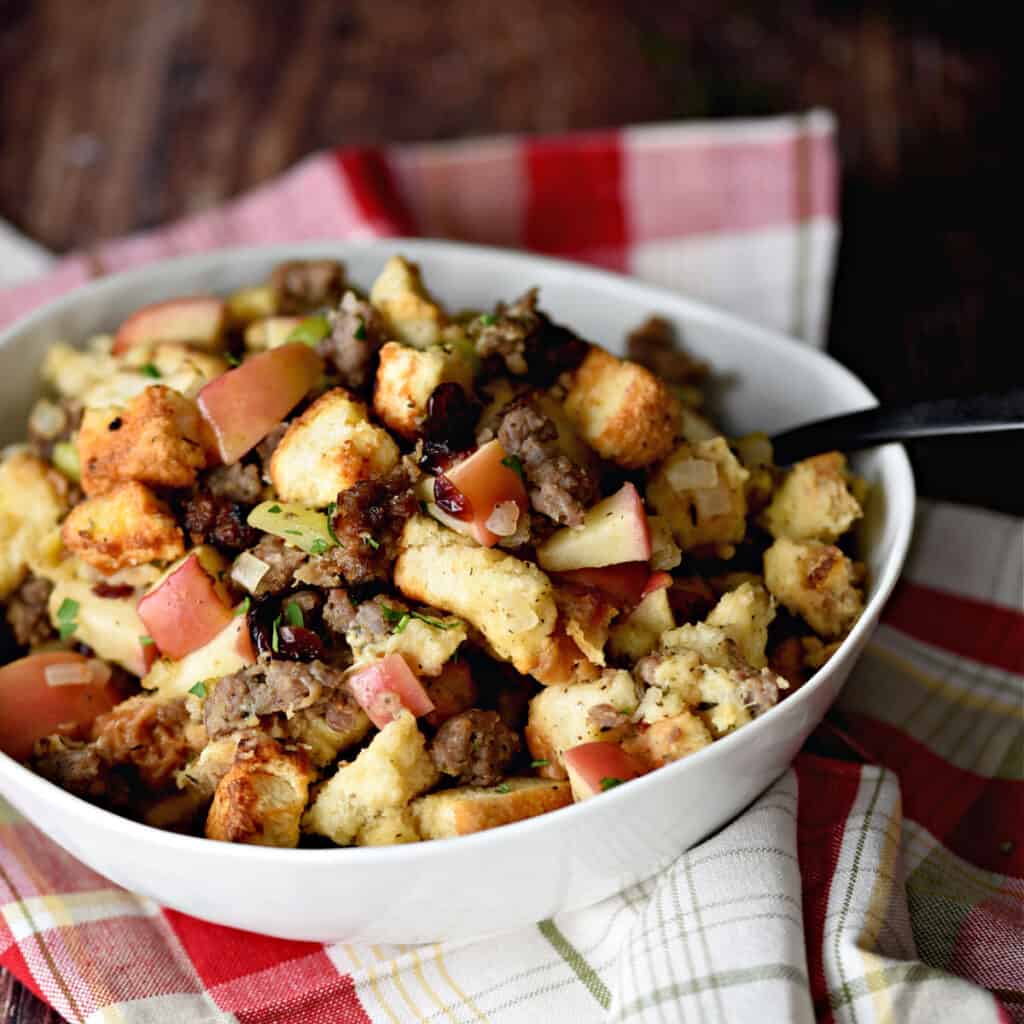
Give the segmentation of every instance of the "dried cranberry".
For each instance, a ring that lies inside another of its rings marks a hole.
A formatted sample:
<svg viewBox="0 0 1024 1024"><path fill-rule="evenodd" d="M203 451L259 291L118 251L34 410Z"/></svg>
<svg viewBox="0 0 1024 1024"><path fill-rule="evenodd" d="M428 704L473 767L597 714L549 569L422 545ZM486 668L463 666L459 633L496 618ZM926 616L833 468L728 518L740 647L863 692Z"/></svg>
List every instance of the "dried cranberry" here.
<svg viewBox="0 0 1024 1024"><path fill-rule="evenodd" d="M434 492L435 502L441 510L459 519L468 520L472 518L472 507L469 498L454 485L444 474L435 477Z"/></svg>
<svg viewBox="0 0 1024 1024"><path fill-rule="evenodd" d="M272 654L273 620L279 616L279 606L277 602L267 601L252 605L247 614L247 621L250 637L256 655Z"/></svg>
<svg viewBox="0 0 1024 1024"><path fill-rule="evenodd" d="M134 588L126 584L110 584L102 581L93 585L92 592L99 597L112 599L129 597L134 594Z"/></svg>
<svg viewBox="0 0 1024 1024"><path fill-rule="evenodd" d="M475 437L475 430L481 411L479 403L469 396L460 384L452 382L444 382L436 387L428 399L426 414L422 427L422 434L428 441L445 444L451 452L465 450L473 446Z"/></svg>
<svg viewBox="0 0 1024 1024"><path fill-rule="evenodd" d="M564 372L575 369L586 356L590 345L567 328L552 322L545 314L537 312L540 322L536 330L531 333L526 341L525 357L530 381L541 386L549 386Z"/></svg>
<svg viewBox="0 0 1024 1024"><path fill-rule="evenodd" d="M287 625L281 625L278 629L278 647L277 656L285 659L305 662L324 658L325 650L320 637L312 630L307 628Z"/></svg>

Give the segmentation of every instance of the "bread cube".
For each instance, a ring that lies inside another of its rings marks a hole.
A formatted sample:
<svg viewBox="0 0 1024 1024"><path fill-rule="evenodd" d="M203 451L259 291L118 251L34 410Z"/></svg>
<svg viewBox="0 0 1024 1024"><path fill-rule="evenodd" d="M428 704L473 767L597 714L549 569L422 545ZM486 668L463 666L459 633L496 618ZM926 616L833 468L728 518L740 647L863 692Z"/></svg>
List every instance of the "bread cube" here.
<svg viewBox="0 0 1024 1024"><path fill-rule="evenodd" d="M573 376L565 401L565 409L581 437L603 456L626 468L639 468L656 462L671 451L679 428L680 412L678 400L663 382L642 366L616 357L594 346Z"/></svg>
<svg viewBox="0 0 1024 1024"><path fill-rule="evenodd" d="M472 391L473 375L472 368L462 356L438 346L425 349L414 348L394 342L388 342L381 348L373 399L373 408L378 417L392 430L410 440L416 437L427 410L428 400L435 389L442 383L451 382L460 384L466 392Z"/></svg>
<svg viewBox="0 0 1024 1024"><path fill-rule="evenodd" d="M773 537L797 541L814 540L831 543L848 530L863 513L860 505L849 489L845 455L834 451L804 460L794 465L785 477L762 516L763 523Z"/></svg>
<svg viewBox="0 0 1024 1024"><path fill-rule="evenodd" d="M775 617L775 601L764 587L744 581L736 588L724 594L706 618L707 624L721 629L735 642L740 656L748 664L756 668L764 668L767 664L766 650L768 638L768 626Z"/></svg>
<svg viewBox="0 0 1024 1024"><path fill-rule="evenodd" d="M683 551L707 545L730 545L741 541L745 535L747 507L745 487L749 474L736 459L723 437L682 444L661 464L648 482L646 496L658 515L669 521L675 539Z"/></svg>
<svg viewBox="0 0 1024 1024"><path fill-rule="evenodd" d="M648 654L658 646L661 636L675 625L673 613L668 598L668 588L662 587L650 593L620 622L616 622L610 633L610 651L614 657L635 661Z"/></svg>
<svg viewBox="0 0 1024 1024"><path fill-rule="evenodd" d="M23 581L44 540L55 528L66 507L61 479L44 461L26 452L16 452L0 462L0 600L6 599Z"/></svg>
<svg viewBox="0 0 1024 1024"><path fill-rule="evenodd" d="M233 764L217 785L206 822L205 833L207 838L229 842L278 847L297 847L300 833L300 821L308 799L309 785L314 775L306 754L298 748L287 749L269 738L245 738L239 742Z"/></svg>
<svg viewBox="0 0 1024 1024"><path fill-rule="evenodd" d="M362 741L371 729L370 719L363 713L354 715L348 728L341 731L334 729L327 721L322 706L315 705L286 717L278 726L285 738L304 747L307 751L314 765L324 767L334 762L341 752Z"/></svg>
<svg viewBox="0 0 1024 1024"><path fill-rule="evenodd" d="M572 804L571 788L567 782L532 778L509 778L500 788L459 787L419 798L410 807L419 832L424 839L440 839L464 835L522 820Z"/></svg>
<svg viewBox="0 0 1024 1024"><path fill-rule="evenodd" d="M339 845L366 845L379 839L379 826L389 827L395 823L394 813L407 806L411 799L431 788L439 780L439 773L426 750L426 744L413 716L406 711L380 731L352 763L345 765L321 787L302 824L306 831L326 836Z"/></svg>
<svg viewBox="0 0 1024 1024"><path fill-rule="evenodd" d="M399 633L390 633L382 639L351 631L346 635L353 652L356 664L374 662L394 653L401 654L415 675L420 678L437 676L467 637L466 624L456 617L442 616L438 620L444 623L445 628L439 628L412 617Z"/></svg>
<svg viewBox="0 0 1024 1024"><path fill-rule="evenodd" d="M625 725L609 728L602 725L601 715L591 715L591 710L603 705L622 715L632 716L640 704L641 689L628 671L609 669L592 682L548 686L531 700L525 732L526 741L533 758L550 762L540 772L548 778L566 778L563 755L566 750L587 742L618 738L626 729Z"/></svg>
<svg viewBox="0 0 1024 1024"><path fill-rule="evenodd" d="M163 386L155 385L145 389L123 409L87 409L77 439L82 489L90 496L104 494L124 481L135 481L153 487L183 488L194 485L197 472L206 466L206 456L201 441L201 419L197 408L191 400Z"/></svg>
<svg viewBox="0 0 1024 1024"><path fill-rule="evenodd" d="M442 330L448 321L439 304L432 298L424 286L418 266L397 255L390 258L371 288L370 300L380 313L388 328L398 340L416 348L426 348L440 343Z"/></svg>
<svg viewBox="0 0 1024 1024"><path fill-rule="evenodd" d="M648 728L624 740L622 746L626 752L637 758L651 769L661 767L668 763L685 757L712 743L712 736L699 716L688 711L683 711L673 716L659 719Z"/></svg>
<svg viewBox="0 0 1024 1024"><path fill-rule="evenodd" d="M75 507L64 521L61 532L64 546L91 566L108 575L125 568L152 561L169 562L183 555L185 550L183 535L169 509L143 484L132 481L119 484L104 494L87 499Z"/></svg>
<svg viewBox="0 0 1024 1024"><path fill-rule="evenodd" d="M406 523L399 543L399 555L394 568L394 583L406 597L454 613L480 630L495 658L511 662L524 675L542 663L558 617L551 582L539 568L496 548L486 549L425 516L415 516Z"/></svg>
<svg viewBox="0 0 1024 1024"><path fill-rule="evenodd" d="M387 432L369 421L366 407L340 387L322 394L297 420L292 422L270 460L270 476L278 496L284 501L322 508L336 500L338 494L360 481L385 475L399 461L399 450Z"/></svg>
<svg viewBox="0 0 1024 1024"><path fill-rule="evenodd" d="M812 540L798 541L780 537L764 554L764 573L767 587L774 597L791 612L802 617L815 632L826 638L840 637L849 631L863 610L863 597L856 584L858 575L852 562L839 548Z"/></svg>

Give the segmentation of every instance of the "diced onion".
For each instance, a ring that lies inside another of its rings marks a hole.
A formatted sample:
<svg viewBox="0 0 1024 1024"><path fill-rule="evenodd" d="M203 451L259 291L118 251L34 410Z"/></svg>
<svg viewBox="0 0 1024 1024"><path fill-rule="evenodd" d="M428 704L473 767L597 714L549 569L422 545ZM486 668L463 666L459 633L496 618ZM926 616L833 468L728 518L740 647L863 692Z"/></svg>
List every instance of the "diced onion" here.
<svg viewBox="0 0 1024 1024"><path fill-rule="evenodd" d="M89 684L93 682L92 668L89 662L71 662L48 665L44 669L44 677L48 686L54 687Z"/></svg>
<svg viewBox="0 0 1024 1024"><path fill-rule="evenodd" d="M519 520L520 510L518 503L513 500L508 500L496 504L485 524L488 530L501 537L506 537L514 534Z"/></svg>
<svg viewBox="0 0 1024 1024"><path fill-rule="evenodd" d="M694 498L699 515L703 519L712 518L729 513L733 508L732 496L726 487L716 487L712 489L702 489L695 492Z"/></svg>
<svg viewBox="0 0 1024 1024"><path fill-rule="evenodd" d="M262 560L248 552L243 552L236 560L231 571L231 579L251 594L255 594L260 583L264 577L270 570L270 566Z"/></svg>
<svg viewBox="0 0 1024 1024"><path fill-rule="evenodd" d="M670 485L677 491L697 490L713 488L718 484L718 469L714 462L708 460L695 458L676 463L669 466L666 473Z"/></svg>
<svg viewBox="0 0 1024 1024"><path fill-rule="evenodd" d="M67 414L60 406L46 399L41 399L34 404L29 417L29 427L32 433L45 440L51 440L57 437L67 427Z"/></svg>

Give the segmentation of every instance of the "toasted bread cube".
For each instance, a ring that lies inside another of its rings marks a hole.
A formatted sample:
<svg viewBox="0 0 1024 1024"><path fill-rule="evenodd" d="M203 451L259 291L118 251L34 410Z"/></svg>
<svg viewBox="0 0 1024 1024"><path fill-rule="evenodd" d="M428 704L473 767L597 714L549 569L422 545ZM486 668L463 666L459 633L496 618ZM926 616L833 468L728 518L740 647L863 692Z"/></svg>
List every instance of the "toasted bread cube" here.
<svg viewBox="0 0 1024 1024"><path fill-rule="evenodd" d="M373 408L378 417L392 430L409 439L415 438L426 413L429 397L440 384L448 382L457 383L467 392L472 390L473 373L469 363L460 355L440 347L419 349L389 341L381 348L373 399Z"/></svg>
<svg viewBox="0 0 1024 1024"><path fill-rule="evenodd" d="M678 401L663 382L642 366L616 357L597 347L593 347L573 376L565 401L565 409L581 437L603 456L626 468L638 468L657 462L671 451L679 428L680 414Z"/></svg>
<svg viewBox="0 0 1024 1024"><path fill-rule="evenodd" d="M6 598L24 581L30 563L34 563L44 540L55 528L66 507L61 478L42 460L26 452L17 452L0 462L0 601Z"/></svg>
<svg viewBox="0 0 1024 1024"><path fill-rule="evenodd" d="M535 565L520 560L496 548L486 549L424 516L415 516L406 523L400 541L400 553L394 569L395 584L403 594L413 600L454 613L475 626L482 633L495 657L512 663L524 675L544 661L547 646L556 623L557 613L551 582Z"/></svg>
<svg viewBox="0 0 1024 1024"><path fill-rule="evenodd" d="M165 387L157 385L148 387L133 399L125 409L89 409L85 413L77 439L82 488L89 496L102 495L124 481L134 481L154 487L182 488L194 485L197 472L206 465L206 456L201 441L201 419L197 408L191 400Z"/></svg>
<svg viewBox="0 0 1024 1024"><path fill-rule="evenodd" d="M610 650L613 656L634 661L650 653L658 644L662 635L676 625L668 597L668 589L663 587L650 593L621 621L615 623L610 632Z"/></svg>
<svg viewBox="0 0 1024 1024"><path fill-rule="evenodd" d="M370 719L363 713L354 715L346 728L340 731L329 724L321 708L315 706L299 711L284 719L279 726L286 738L301 745L307 750L312 761L318 767L324 767L334 762L341 752L362 741L371 729Z"/></svg>
<svg viewBox="0 0 1024 1024"><path fill-rule="evenodd" d="M273 454L270 465L270 477L281 500L322 508L336 500L338 494L360 481L384 475L396 465L399 459L399 450L387 432L369 421L366 407L342 388L337 388L323 394L290 426Z"/></svg>
<svg viewBox="0 0 1024 1024"><path fill-rule="evenodd" d="M460 787L422 797L412 804L411 809L421 835L426 839L441 839L474 833L525 819L570 805L573 799L568 782L531 778L509 778L500 788Z"/></svg>
<svg viewBox="0 0 1024 1024"><path fill-rule="evenodd" d="M739 463L721 436L710 440L680 445L659 467L647 484L647 498L658 514L668 520L677 543L683 551L706 545L729 545L739 542L745 536L747 507L745 487L749 474Z"/></svg>
<svg viewBox="0 0 1024 1024"><path fill-rule="evenodd" d="M236 733L208 742L197 757L176 774L176 783L179 789L192 791L207 799L211 799L219 783L233 766L239 742L249 733Z"/></svg>
<svg viewBox="0 0 1024 1024"><path fill-rule="evenodd" d="M768 628L775 615L775 601L763 586L745 581L736 588L724 594L706 618L706 624L720 628L736 643L739 654L746 663L756 668L764 668L767 664L766 650L768 638Z"/></svg>
<svg viewBox="0 0 1024 1024"><path fill-rule="evenodd" d="M848 530L863 513L860 505L849 489L845 455L834 451L804 460L794 465L776 491L762 518L765 526L776 540L783 537L794 541L815 540L831 543Z"/></svg>
<svg viewBox="0 0 1024 1024"><path fill-rule="evenodd" d="M632 715L640 705L641 691L628 671L609 669L593 682L548 686L530 701L525 737L532 757L550 762L541 769L541 774L550 778L566 778L563 755L566 750L587 742L619 738L625 727L603 728L598 716L589 714L594 707L606 706L623 715Z"/></svg>
<svg viewBox="0 0 1024 1024"><path fill-rule="evenodd" d="M404 712L380 731L352 763L345 765L321 787L302 824L306 831L326 836L339 845L366 845L379 839L379 826L383 819L386 828L395 821L394 813L406 807L412 799L435 785L440 775L427 752L424 738L411 714Z"/></svg>
<svg viewBox="0 0 1024 1024"><path fill-rule="evenodd" d="M388 809L381 812L364 826L359 835L359 846L382 846L404 844L422 840L410 806L394 809Z"/></svg>
<svg viewBox="0 0 1024 1024"><path fill-rule="evenodd" d="M87 499L73 509L63 523L62 537L65 547L102 573L111 574L119 570L151 561L169 562L183 555L185 550L183 534L166 505L141 483L132 481L119 484L107 493Z"/></svg>
<svg viewBox="0 0 1024 1024"><path fill-rule="evenodd" d="M802 617L815 632L826 638L834 638L847 634L863 610L863 596L856 585L857 575L853 563L839 548L816 541L795 541L780 537L763 555L766 585L775 598L793 613Z"/></svg>
<svg viewBox="0 0 1024 1024"><path fill-rule="evenodd" d="M265 738L246 738L239 742L233 764L217 785L207 818L205 832L207 838L229 842L278 847L297 847L300 833L300 821L308 799L309 785L314 775L307 756L300 748L286 749L273 740Z"/></svg>
<svg viewBox="0 0 1024 1024"><path fill-rule="evenodd" d="M712 736L699 716L688 711L683 711L676 715L657 720L645 730L627 738L622 744L623 749L646 764L649 768L654 769L689 755L711 744Z"/></svg>
<svg viewBox="0 0 1024 1024"><path fill-rule="evenodd" d="M438 620L444 623L444 628L439 628L412 617L399 633L391 632L383 638L363 631L351 631L346 635L352 650L356 665L379 660L393 653L401 654L415 675L420 678L437 676L468 635L465 623L456 617L442 616Z"/></svg>
<svg viewBox="0 0 1024 1024"><path fill-rule="evenodd" d="M370 301L381 313L386 325L398 340L417 348L425 348L440 343L442 330L448 321L439 304L432 298L423 284L419 267L400 256L392 256L371 287Z"/></svg>

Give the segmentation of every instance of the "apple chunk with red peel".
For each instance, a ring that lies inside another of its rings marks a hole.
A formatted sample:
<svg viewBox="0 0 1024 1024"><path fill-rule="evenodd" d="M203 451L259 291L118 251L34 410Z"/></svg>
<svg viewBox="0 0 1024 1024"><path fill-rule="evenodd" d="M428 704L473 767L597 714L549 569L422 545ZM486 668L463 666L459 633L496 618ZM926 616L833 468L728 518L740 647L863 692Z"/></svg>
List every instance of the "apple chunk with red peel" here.
<svg viewBox="0 0 1024 1024"><path fill-rule="evenodd" d="M375 726L382 729L405 709L417 717L428 714L435 708L427 693L400 654L393 653L358 670L348 677L347 684L358 702Z"/></svg>
<svg viewBox="0 0 1024 1024"><path fill-rule="evenodd" d="M583 744L566 751L562 757L568 774L574 798L578 801L586 799L611 789L623 782L636 778L645 773L645 766L615 743L598 741Z"/></svg>
<svg viewBox="0 0 1024 1024"><path fill-rule="evenodd" d="M319 379L323 369L322 359L308 346L301 343L291 343L246 359L241 365L213 380L200 391L196 402L215 439L217 453L225 464L234 463L259 443L294 407Z"/></svg>
<svg viewBox="0 0 1024 1024"><path fill-rule="evenodd" d="M116 335L112 349L113 355L120 355L136 345L152 345L168 342L186 342L209 351L222 348L226 312L225 303L215 297L197 296L162 301L139 309L122 323Z"/></svg>
<svg viewBox="0 0 1024 1024"><path fill-rule="evenodd" d="M506 502L513 502L519 509L519 515L527 514L528 498L522 478L517 471L508 464L510 460L500 442L495 439L481 446L471 455L444 474L453 487L468 501L471 518L466 518L467 532L483 546L492 548L502 537L487 526L489 521L493 524L492 515L497 507Z"/></svg>
<svg viewBox="0 0 1024 1024"><path fill-rule="evenodd" d="M605 593L614 603L633 606L639 603L652 576L648 563L643 561L634 561L598 568L585 568L566 571L558 574L559 580L593 588Z"/></svg>
<svg viewBox="0 0 1024 1024"><path fill-rule="evenodd" d="M140 600L137 610L152 639L162 654L173 659L179 659L208 643L228 625L233 614L223 599L213 579L203 568L197 555L193 552L172 572Z"/></svg>
<svg viewBox="0 0 1024 1024"><path fill-rule="evenodd" d="M537 549L537 562L544 570L558 572L611 566L626 562L648 562L651 556L651 532L642 500L633 484L627 482L618 492L595 505L585 513L583 524L578 527L566 527L556 532Z"/></svg>

